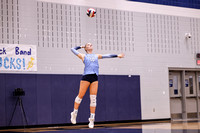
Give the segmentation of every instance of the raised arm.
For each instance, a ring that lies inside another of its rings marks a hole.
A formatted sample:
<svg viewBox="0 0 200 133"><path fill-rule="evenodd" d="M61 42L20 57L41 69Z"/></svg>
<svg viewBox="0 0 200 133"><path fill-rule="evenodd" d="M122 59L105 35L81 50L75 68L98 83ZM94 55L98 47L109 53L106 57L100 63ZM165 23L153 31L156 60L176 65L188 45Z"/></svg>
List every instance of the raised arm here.
<svg viewBox="0 0 200 133"><path fill-rule="evenodd" d="M82 54L76 50L83 48L81 47L83 46L76 46L78 47L71 48L71 51L83 61L84 59L84 54Z"/></svg>
<svg viewBox="0 0 200 133"><path fill-rule="evenodd" d="M120 58L124 58L125 55L123 53L121 54L116 55L118 54L107 54L101 55L103 54L98 54L98 58L100 59L109 58L118 58L116 57Z"/></svg>

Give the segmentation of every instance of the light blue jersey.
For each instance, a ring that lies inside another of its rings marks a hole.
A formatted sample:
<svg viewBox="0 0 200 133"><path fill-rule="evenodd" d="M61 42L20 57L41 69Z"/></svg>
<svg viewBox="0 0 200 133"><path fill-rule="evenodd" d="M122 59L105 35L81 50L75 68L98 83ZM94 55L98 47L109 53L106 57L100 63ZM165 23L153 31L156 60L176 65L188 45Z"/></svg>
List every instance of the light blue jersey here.
<svg viewBox="0 0 200 133"><path fill-rule="evenodd" d="M95 74L98 75L99 74L99 70L98 57L96 54L86 54L84 58L84 65L85 63L84 74L83 75L91 74Z"/></svg>

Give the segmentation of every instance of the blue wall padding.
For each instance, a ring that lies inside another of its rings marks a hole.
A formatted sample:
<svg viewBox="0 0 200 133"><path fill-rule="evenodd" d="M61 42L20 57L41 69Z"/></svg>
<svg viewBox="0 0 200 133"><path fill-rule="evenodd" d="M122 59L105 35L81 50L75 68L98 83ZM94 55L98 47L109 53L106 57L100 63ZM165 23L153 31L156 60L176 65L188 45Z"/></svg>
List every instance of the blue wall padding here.
<svg viewBox="0 0 200 133"><path fill-rule="evenodd" d="M15 88L23 88L25 91L25 96L22 97L24 107L29 125L57 124L70 123L70 114L73 109L74 101L78 93L81 75L69 75L47 74L0 74L0 127L8 126L9 121L13 112L17 97L13 96L13 92ZM133 76L129 77L126 75L99 75L99 85L97 99L96 120L97 122L104 121L110 121L133 120L141 120L141 112L140 89L140 76ZM87 122L90 114L89 105L90 105L89 90L88 90L85 95L80 106L77 119L77 123ZM11 125L12 126L21 126L25 123L22 118L21 109L17 106Z"/></svg>
<svg viewBox="0 0 200 133"><path fill-rule="evenodd" d="M119 94L118 90L117 81L118 83L117 78L117 76L106 76L104 82L104 87L106 87L102 89L105 89L105 100L106 104L105 109L107 113L106 114L106 120L109 120L114 121L118 119L118 109L121 108L118 103L119 102L118 99L118 92ZM106 81L108 80L109 82ZM122 87L121 89L123 89Z"/></svg>
<svg viewBox="0 0 200 133"><path fill-rule="evenodd" d="M27 89L26 94L23 101L24 107L27 110L24 110L28 113L29 112L37 112L37 98L36 81L36 75L19 75L21 76L20 80L21 84L21 88ZM30 125L36 125L37 123L37 113L31 113L31 115L29 114L27 114L28 118L27 116Z"/></svg>
<svg viewBox="0 0 200 133"><path fill-rule="evenodd" d="M5 99L6 107L5 105L6 111L6 123L8 123L11 117L11 113L12 114L17 98L16 100L14 96L13 98L13 88L16 88L18 86L22 86L21 81L21 75L17 75L7 74L9 75L5 75L5 79L6 83L5 82L6 89L5 87L6 91L6 95ZM20 113L20 108L17 108L15 114L13 118L13 123L11 124L15 125L19 125L23 122L22 121ZM27 98L26 96L25 101ZM2 113L1 115L3 115Z"/></svg>
<svg viewBox="0 0 200 133"><path fill-rule="evenodd" d="M6 86L5 81L5 75L4 74L0 74L0 126L5 126L6 124L6 107L5 109L6 105L6 94L5 90Z"/></svg>
<svg viewBox="0 0 200 133"><path fill-rule="evenodd" d="M105 77L107 76L99 76L99 86L97 98L97 107L96 112L100 115L97 115L95 116L97 120L102 121L106 121L106 116L108 115L105 115L109 112L106 110L106 105L109 103L106 103L106 92L107 88L105 88Z"/></svg>
<svg viewBox="0 0 200 133"><path fill-rule="evenodd" d="M51 77L48 75L39 75L41 76L37 76L36 81L36 86L37 90L36 88L37 94L37 122L43 124L50 124L48 123L52 121L52 110L48 110L51 108Z"/></svg>
<svg viewBox="0 0 200 133"><path fill-rule="evenodd" d="M164 5L175 6L182 7L191 8L200 9L200 0L127 0L129 1L142 2L154 4L159 4Z"/></svg>

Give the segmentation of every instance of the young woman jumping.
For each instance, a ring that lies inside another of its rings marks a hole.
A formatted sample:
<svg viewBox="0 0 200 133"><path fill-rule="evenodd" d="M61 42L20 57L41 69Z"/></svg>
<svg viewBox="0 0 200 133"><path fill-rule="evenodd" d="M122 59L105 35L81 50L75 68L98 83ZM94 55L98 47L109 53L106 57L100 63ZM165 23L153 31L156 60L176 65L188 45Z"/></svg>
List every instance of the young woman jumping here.
<svg viewBox="0 0 200 133"><path fill-rule="evenodd" d="M85 66L84 71L82 78L80 82L80 86L78 95L75 99L73 112L71 112L71 122L72 124L76 124L76 118L78 113L78 109L85 94L89 86L90 88L90 111L89 124L89 128L93 128L94 126L95 115L96 105L96 101L98 86L98 82L99 68L98 59L110 58L114 58L118 57L119 58L123 58L124 56L124 54L117 54L119 55L111 54L107 54L103 55L99 54L93 54L93 47L91 43L87 43L85 46L80 46L73 48L71 48L71 51L82 60ZM77 50L83 48L84 48L86 52L86 54L79 53Z"/></svg>

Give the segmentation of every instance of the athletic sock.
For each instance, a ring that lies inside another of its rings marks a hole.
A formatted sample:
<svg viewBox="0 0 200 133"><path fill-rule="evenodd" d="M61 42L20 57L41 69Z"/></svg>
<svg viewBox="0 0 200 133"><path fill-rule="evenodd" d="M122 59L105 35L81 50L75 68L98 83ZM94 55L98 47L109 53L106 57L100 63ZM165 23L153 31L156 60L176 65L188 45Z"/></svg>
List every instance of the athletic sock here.
<svg viewBox="0 0 200 133"><path fill-rule="evenodd" d="M73 113L74 112L76 114L78 114L78 109L74 109Z"/></svg>
<svg viewBox="0 0 200 133"><path fill-rule="evenodd" d="M95 114L93 113L91 113L90 116L91 119L95 119Z"/></svg>

